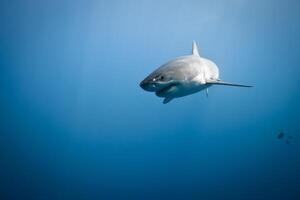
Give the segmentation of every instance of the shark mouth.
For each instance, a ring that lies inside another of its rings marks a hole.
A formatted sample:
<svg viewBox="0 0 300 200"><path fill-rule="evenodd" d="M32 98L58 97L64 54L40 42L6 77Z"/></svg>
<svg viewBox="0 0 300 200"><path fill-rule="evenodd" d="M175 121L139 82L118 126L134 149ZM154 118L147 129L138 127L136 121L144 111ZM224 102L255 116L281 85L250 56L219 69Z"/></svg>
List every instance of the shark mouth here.
<svg viewBox="0 0 300 200"><path fill-rule="evenodd" d="M177 84L171 84L155 92L155 94L159 97L166 97L166 95L170 89L176 85Z"/></svg>

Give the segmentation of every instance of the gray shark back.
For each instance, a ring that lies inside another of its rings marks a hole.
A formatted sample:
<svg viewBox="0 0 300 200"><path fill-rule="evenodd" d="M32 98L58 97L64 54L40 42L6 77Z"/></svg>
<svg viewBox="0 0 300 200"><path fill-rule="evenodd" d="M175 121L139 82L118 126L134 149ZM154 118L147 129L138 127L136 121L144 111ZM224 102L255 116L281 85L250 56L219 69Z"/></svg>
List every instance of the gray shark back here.
<svg viewBox="0 0 300 200"><path fill-rule="evenodd" d="M174 81L189 81L193 79L202 73L204 74L206 79L218 79L219 77L219 71L216 65L211 61L207 59L199 57L199 56L190 55L188 56L184 56L176 58L164 64L152 73L152 76L155 76L157 74L163 74L170 75Z"/></svg>

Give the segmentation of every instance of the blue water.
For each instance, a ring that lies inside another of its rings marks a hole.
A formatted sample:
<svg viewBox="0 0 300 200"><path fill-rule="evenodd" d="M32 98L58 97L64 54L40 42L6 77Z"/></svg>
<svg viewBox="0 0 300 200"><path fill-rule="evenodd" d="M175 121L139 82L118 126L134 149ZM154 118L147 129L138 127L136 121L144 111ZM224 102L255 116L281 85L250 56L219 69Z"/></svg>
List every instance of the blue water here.
<svg viewBox="0 0 300 200"><path fill-rule="evenodd" d="M112 200L119 199L183 199L187 200L212 199L300 199L300 92L300 42L299 38L300 24L300 2L291 0L282 1L238 0L219 1L173 0L156 1L130 0L123 1L69 0L36 1L32 0L1 0L0 6L0 200L16 200L104 199ZM202 92L174 100L164 106L161 99L139 87L139 82L157 67L173 57L190 54L192 39L197 41L200 54L216 62L223 80L256 86L252 88L240 88L216 86L209 89L209 98ZM287 135L294 136L289 145L276 138L281 129Z"/></svg>

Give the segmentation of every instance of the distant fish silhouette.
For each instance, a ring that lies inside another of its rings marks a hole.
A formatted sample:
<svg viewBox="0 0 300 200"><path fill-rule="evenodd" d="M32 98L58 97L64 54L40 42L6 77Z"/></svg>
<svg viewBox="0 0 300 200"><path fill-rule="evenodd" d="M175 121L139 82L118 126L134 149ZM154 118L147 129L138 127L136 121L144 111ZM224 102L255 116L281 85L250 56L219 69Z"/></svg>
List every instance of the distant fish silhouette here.
<svg viewBox="0 0 300 200"><path fill-rule="evenodd" d="M286 135L282 130L278 133L277 138L277 139L285 141L286 144L290 144L290 143L293 138L293 136L289 135L290 136L286 136Z"/></svg>
<svg viewBox="0 0 300 200"><path fill-rule="evenodd" d="M278 139L283 139L285 135L283 131L280 131L280 132L277 136Z"/></svg>

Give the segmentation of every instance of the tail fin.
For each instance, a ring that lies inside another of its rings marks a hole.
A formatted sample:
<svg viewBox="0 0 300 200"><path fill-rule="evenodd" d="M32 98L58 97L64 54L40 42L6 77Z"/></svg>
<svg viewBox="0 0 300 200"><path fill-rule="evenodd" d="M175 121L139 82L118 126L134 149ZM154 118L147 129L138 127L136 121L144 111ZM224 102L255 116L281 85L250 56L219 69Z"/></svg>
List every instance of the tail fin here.
<svg viewBox="0 0 300 200"><path fill-rule="evenodd" d="M224 85L229 86L244 87L252 87L254 86L246 85L238 84L226 82L218 80L214 80L212 81L207 81L207 83L217 85Z"/></svg>

